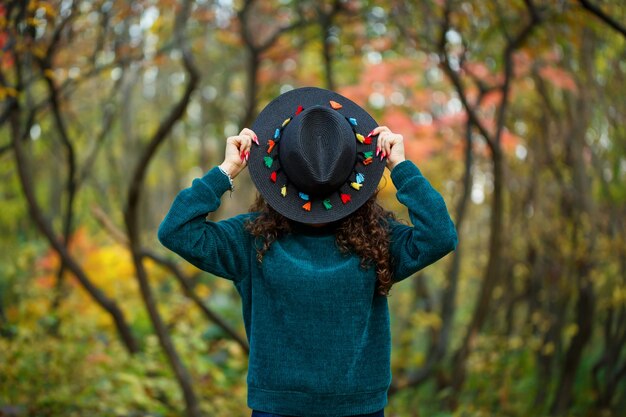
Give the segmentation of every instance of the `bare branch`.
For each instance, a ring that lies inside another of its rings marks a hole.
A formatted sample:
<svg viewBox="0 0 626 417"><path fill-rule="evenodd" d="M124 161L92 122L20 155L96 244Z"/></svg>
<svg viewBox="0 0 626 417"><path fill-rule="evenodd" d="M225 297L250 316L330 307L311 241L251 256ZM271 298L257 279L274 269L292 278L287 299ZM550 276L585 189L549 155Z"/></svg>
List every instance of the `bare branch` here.
<svg viewBox="0 0 626 417"><path fill-rule="evenodd" d="M495 140L499 142L504 128L506 112L508 108L509 100L510 85L513 74L513 53L520 48L540 21L540 17L536 9L531 0L524 0L530 16L530 19L517 35L508 42L504 54L504 73L505 77L502 89L502 100L498 112L495 137Z"/></svg>
<svg viewBox="0 0 626 417"><path fill-rule="evenodd" d="M202 417L199 401L194 391L192 379L187 369L178 354L165 324L160 314L152 289L148 280L148 275L143 262L139 229L138 212L141 190L148 167L158 148L168 136L176 123L181 119L184 114L199 80L199 74L187 45L183 44L183 33L191 7L192 0L184 0L175 19L174 28L174 42L182 53L182 61L187 73L188 79L183 95L160 123L156 131L152 136L142 154L131 178L124 215L130 249L142 297L160 344L179 384L185 401L187 417Z"/></svg>
<svg viewBox="0 0 626 417"><path fill-rule="evenodd" d="M245 337L241 335L222 317L207 306L194 290L193 278L188 276L172 261L146 248L140 250L141 255L151 259L171 272L178 281L187 297L191 299L203 313L207 318L219 327L234 340L238 343L245 352L249 354L249 346ZM119 243L125 245L129 244L127 236L117 227L106 213L99 207L95 205L91 207L91 212L104 229Z"/></svg>
<svg viewBox="0 0 626 417"><path fill-rule="evenodd" d="M305 26L311 23L304 18L301 12L298 19L288 25L280 27L273 32L263 43L257 44L251 37L249 33L249 23L250 9L254 0L247 0L237 14L240 21L240 33L248 53L248 62L246 66L246 84L246 99L245 110L240 121L240 126L248 126L252 123L255 112L256 112L258 87L257 76L260 64L260 55L271 47L276 43L280 36L286 33Z"/></svg>
<svg viewBox="0 0 626 417"><path fill-rule="evenodd" d="M241 335L223 318L208 307L196 293L193 289L193 285L180 269L177 264L154 252L145 249L141 251L142 256L148 257L172 272L183 289L186 296L192 299L194 302L207 318L214 323L239 344L242 349L249 354L249 346L245 337Z"/></svg>
<svg viewBox="0 0 626 417"><path fill-rule="evenodd" d="M115 301L105 295L91 280L79 264L68 251L64 241L58 239L49 221L45 218L44 213L36 200L34 188L28 169L28 163L23 148L23 144L28 137L29 132L36 115L36 109L31 108L25 126L20 127L20 120L21 108L18 100L14 100L10 108L9 119L10 123L11 141L19 179L27 204L30 215L39 231L43 234L60 257L63 264L74 274L78 281L97 304L101 306L112 318L118 332L127 350L131 353L135 353L139 350L138 345L127 322L123 313ZM13 57L16 83L15 88L19 94L23 89L23 80L21 56L14 50L9 50ZM19 16L14 23L18 26ZM14 39L9 40L15 45Z"/></svg>
<svg viewBox="0 0 626 417"><path fill-rule="evenodd" d="M104 294L99 288L95 286L82 268L69 252L66 247L56 236L50 224L45 218L41 209L36 200L32 182L28 172L26 158L22 147L23 137L27 131L20 133L18 111L17 104L16 109L11 115L12 142L18 175L31 217L39 230L47 239L52 247L59 255L67 267L75 276L87 293L106 311L111 315L122 340L129 353L138 353L138 345L126 321L124 314L115 302Z"/></svg>
<svg viewBox="0 0 626 417"><path fill-rule="evenodd" d="M579 0L579 2L583 8L600 19L610 27L619 33L626 38L626 27L624 26L607 14L599 7L587 0Z"/></svg>
<svg viewBox="0 0 626 417"><path fill-rule="evenodd" d="M451 66L446 49L446 35L450 28L451 1L447 1L444 10L444 17L438 43L438 47L439 55L442 61L440 65L451 80L467 113L468 117L484 138L491 150L495 149L495 144L490 133L477 115L476 106L469 103L466 92L459 74Z"/></svg>

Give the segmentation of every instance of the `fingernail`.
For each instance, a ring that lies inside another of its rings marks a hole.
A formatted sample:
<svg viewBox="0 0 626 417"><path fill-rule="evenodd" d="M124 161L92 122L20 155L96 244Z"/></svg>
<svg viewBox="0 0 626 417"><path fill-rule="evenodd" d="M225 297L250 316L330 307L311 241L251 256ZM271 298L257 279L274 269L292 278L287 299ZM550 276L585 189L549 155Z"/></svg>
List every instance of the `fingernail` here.
<svg viewBox="0 0 626 417"><path fill-rule="evenodd" d="M259 145L258 137L255 135L253 139L254 142L258 145Z"/></svg>
<svg viewBox="0 0 626 417"><path fill-rule="evenodd" d="M243 161L245 159L245 155L243 151L240 155L241 160Z"/></svg>
<svg viewBox="0 0 626 417"><path fill-rule="evenodd" d="M248 151L246 151L245 158L247 162L249 159L250 152Z"/></svg>
<svg viewBox="0 0 626 417"><path fill-rule="evenodd" d="M376 150L376 156L379 156L381 150L380 147L377 147Z"/></svg>
<svg viewBox="0 0 626 417"><path fill-rule="evenodd" d="M383 151L380 156L380 159L381 161L385 158L386 154L384 151Z"/></svg>
<svg viewBox="0 0 626 417"><path fill-rule="evenodd" d="M370 131L367 136L372 136L374 132L374 129Z"/></svg>

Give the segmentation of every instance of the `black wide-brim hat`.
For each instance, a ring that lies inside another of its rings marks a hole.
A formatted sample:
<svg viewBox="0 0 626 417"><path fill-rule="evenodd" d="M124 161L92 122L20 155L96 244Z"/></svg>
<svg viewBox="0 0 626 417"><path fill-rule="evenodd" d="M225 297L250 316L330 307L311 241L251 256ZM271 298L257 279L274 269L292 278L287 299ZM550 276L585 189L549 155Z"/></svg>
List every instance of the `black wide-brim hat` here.
<svg viewBox="0 0 626 417"><path fill-rule="evenodd" d="M377 137L369 135L379 124L361 107L349 99L335 92L315 87L305 87L289 91L277 97L262 110L251 127L258 137L258 144L253 143L248 162L251 177L260 194L272 208L282 215L297 222L313 224L332 222L348 216L364 204L375 193L387 162L376 155Z"/></svg>

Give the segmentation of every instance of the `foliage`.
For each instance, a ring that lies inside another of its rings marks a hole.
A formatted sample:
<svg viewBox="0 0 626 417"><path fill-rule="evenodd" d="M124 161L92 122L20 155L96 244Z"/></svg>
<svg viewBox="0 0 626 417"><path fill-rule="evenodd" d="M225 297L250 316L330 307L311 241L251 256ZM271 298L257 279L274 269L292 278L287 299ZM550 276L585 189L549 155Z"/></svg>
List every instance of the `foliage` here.
<svg viewBox="0 0 626 417"><path fill-rule="evenodd" d="M618 1L588 2L470 1L310 1L28 0L0 4L0 379L0 415L245 416L247 354L238 294L230 282L201 272L159 246L155 231L177 192L221 160L225 138L248 125L258 109L282 91L309 84L332 88L365 105L380 122L405 135L407 154L444 197L460 232L459 250L391 289L393 381L387 416L619 416L626 410L626 128L623 89L626 79L626 8ZM218 220L247 210L255 194L246 172L237 178L237 190L212 217ZM379 194L382 204L407 219L387 172ZM162 333L149 308L155 308L165 326ZM143 270L154 301L141 287ZM178 358L189 376L173 371ZM172 340L175 350L167 350L163 336Z"/></svg>

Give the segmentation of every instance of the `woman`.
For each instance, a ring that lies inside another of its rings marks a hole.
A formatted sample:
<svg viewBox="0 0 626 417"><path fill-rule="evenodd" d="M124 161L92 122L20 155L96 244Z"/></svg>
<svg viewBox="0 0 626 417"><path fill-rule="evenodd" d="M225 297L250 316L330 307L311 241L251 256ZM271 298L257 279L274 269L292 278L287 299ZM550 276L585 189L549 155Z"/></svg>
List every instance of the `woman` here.
<svg viewBox="0 0 626 417"><path fill-rule="evenodd" d="M243 318L250 347L248 374L248 403L253 417L288 416L384 416L391 376L390 363L391 343L387 297L391 286L441 258L456 248L457 234L444 201L412 161L405 160L403 137L378 124L364 109L348 99L332 91L307 86L282 94L265 107L252 126L227 139L224 163L212 169L178 194L158 231L162 244L203 270L232 281L242 299ZM206 215L218 208L222 194L233 187L233 181L246 166L260 194L251 211L219 222L206 221ZM376 191L385 167L389 168L399 201L408 208L413 227L402 224L376 203Z"/></svg>

